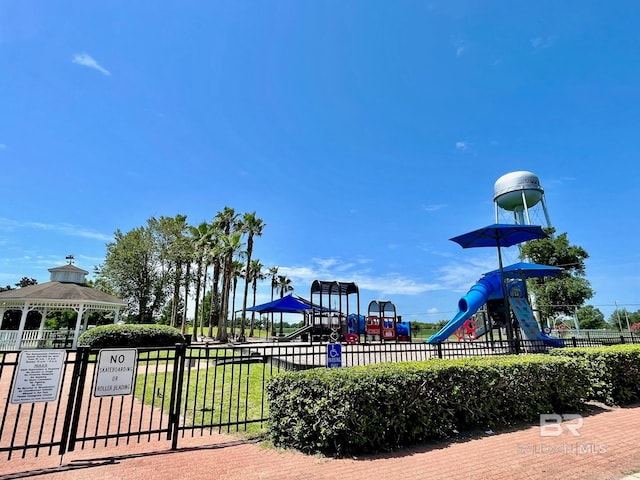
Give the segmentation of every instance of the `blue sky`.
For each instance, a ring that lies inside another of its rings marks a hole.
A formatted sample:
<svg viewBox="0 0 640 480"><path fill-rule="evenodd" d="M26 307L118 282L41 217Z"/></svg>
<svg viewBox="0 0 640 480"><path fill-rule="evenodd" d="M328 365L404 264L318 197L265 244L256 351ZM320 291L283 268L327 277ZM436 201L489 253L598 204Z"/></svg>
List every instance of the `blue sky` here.
<svg viewBox="0 0 640 480"><path fill-rule="evenodd" d="M640 125L638 2L556 1L159 1L60 2L0 0L0 163L3 175L0 215L0 285L12 284L25 276L48 282L48 268L64 264L66 254L75 254L76 265L90 271L101 262L115 230L129 231L153 216L185 214L192 225L209 220L227 205L239 212L255 212L267 225L253 252L266 266L277 266L294 281L295 293L307 298L312 280L356 281L360 287L363 312L371 300L391 300L406 320L436 321L454 316L458 300L483 273L498 267L495 249L462 249L448 238L494 222L493 185L501 175L522 169L536 173L543 187L552 225L590 253L586 274L597 294L590 302L610 316L616 302L632 311L639 310L640 257L635 209L639 195L636 133ZM271 290L265 283L260 300L267 300Z"/></svg>

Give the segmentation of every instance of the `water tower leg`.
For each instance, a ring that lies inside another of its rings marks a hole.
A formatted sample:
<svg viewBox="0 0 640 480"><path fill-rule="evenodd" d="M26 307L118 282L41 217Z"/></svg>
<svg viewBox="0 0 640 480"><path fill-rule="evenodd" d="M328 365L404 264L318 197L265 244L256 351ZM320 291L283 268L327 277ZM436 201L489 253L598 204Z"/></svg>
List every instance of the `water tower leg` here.
<svg viewBox="0 0 640 480"><path fill-rule="evenodd" d="M544 195L541 198L541 202L547 226L547 227L551 227L552 226L549 215Z"/></svg>

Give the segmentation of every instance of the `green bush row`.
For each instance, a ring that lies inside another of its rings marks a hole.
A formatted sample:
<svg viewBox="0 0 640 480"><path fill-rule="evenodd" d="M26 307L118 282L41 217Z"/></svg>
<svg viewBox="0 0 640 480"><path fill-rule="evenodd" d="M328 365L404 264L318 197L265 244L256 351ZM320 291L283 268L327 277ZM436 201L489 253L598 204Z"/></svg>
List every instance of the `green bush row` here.
<svg viewBox="0 0 640 480"><path fill-rule="evenodd" d="M166 325L146 324L125 324L121 325L114 324L110 325L98 326L83 333L78 340L78 346L83 346L95 348L116 347L157 347L172 346L178 343L183 343L185 339L178 329Z"/></svg>
<svg viewBox="0 0 640 480"><path fill-rule="evenodd" d="M295 448L306 453L319 453L336 456L388 450L429 440L446 438L461 430L500 428L520 422L538 420L540 413L575 412L588 392L588 372L583 359L561 356L530 355L526 356L490 357L375 365L342 369L316 369L300 372L287 372L272 379L267 387L270 410L268 429L270 438L276 446Z"/></svg>
<svg viewBox="0 0 640 480"><path fill-rule="evenodd" d="M640 400L640 345L615 345L611 346L592 348L571 348L555 349L549 352L553 355L567 356L584 359L588 364L589 379L591 387L588 399L602 402L609 405L623 405Z"/></svg>

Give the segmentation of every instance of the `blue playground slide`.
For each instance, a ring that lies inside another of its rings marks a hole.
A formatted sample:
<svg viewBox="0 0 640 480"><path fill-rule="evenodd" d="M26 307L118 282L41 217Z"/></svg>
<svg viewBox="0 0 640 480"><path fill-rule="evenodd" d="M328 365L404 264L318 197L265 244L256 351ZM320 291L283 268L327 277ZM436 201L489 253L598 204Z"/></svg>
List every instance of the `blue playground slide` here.
<svg viewBox="0 0 640 480"><path fill-rule="evenodd" d="M519 297L510 297L509 300L512 311L517 319L524 337L527 340L538 340L542 341L544 345L555 347L564 347L564 342L562 340L551 337L540 331L539 327L528 302L525 298Z"/></svg>
<svg viewBox="0 0 640 480"><path fill-rule="evenodd" d="M499 275L489 275L483 277L470 289L468 293L459 300L458 305L459 311L441 330L427 339L426 343L436 343L439 341L444 342L468 319L477 312L477 310L491 298L497 298L502 295L501 283Z"/></svg>

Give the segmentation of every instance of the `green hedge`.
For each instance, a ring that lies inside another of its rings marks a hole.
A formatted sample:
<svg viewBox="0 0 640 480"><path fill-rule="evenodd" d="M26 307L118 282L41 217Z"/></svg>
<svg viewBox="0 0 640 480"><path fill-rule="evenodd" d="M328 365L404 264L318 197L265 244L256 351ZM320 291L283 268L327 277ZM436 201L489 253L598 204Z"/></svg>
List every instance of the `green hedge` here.
<svg viewBox="0 0 640 480"><path fill-rule="evenodd" d="M172 346L178 343L184 343L185 339L178 329L166 325L144 324L127 324L119 325L112 325L98 326L84 332L78 339L78 346L85 346L94 348L115 347L155 347Z"/></svg>
<svg viewBox="0 0 640 480"><path fill-rule="evenodd" d="M267 387L270 408L269 435L275 445L294 448L304 452L338 456L386 450L430 440L446 438L462 430L500 428L524 421L537 421L540 413L575 412L581 408L583 399L588 393L586 363L580 359L560 356L529 355L525 356L491 357L375 365L340 369L316 369L300 372L286 372L272 379Z"/></svg>
<svg viewBox="0 0 640 480"><path fill-rule="evenodd" d="M550 353L556 356L567 356L585 359L589 365L591 392L589 399L602 402L609 405L624 405L640 399L640 345L617 345L613 346L590 348L573 348L553 349Z"/></svg>

